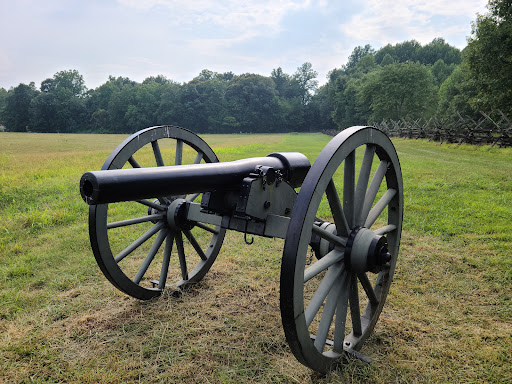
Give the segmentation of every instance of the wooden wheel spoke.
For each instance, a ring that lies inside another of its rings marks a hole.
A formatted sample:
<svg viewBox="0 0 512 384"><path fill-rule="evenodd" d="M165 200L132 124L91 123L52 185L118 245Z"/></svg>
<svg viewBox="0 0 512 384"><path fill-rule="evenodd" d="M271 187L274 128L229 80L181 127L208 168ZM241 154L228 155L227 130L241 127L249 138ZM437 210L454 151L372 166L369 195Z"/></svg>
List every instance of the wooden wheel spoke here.
<svg viewBox="0 0 512 384"><path fill-rule="evenodd" d="M151 142L152 147L154 154L157 166L164 166L164 162L162 156L159 145L157 140Z"/></svg>
<svg viewBox="0 0 512 384"><path fill-rule="evenodd" d="M336 245L341 247L345 247L347 241L346 238L342 238L335 235L325 230L316 225L313 225L312 230L314 232L319 236L324 239Z"/></svg>
<svg viewBox="0 0 512 384"><path fill-rule="evenodd" d="M161 205L151 202L147 200L143 199L144 200L137 200L136 202L141 204L155 209L159 211L165 211L165 207L161 206Z"/></svg>
<svg viewBox="0 0 512 384"><path fill-rule="evenodd" d="M337 305L338 299L341 293L341 285L344 279L338 278L334 283L327 296L325 306L324 306L320 322L314 344L319 352L323 352L328 333L333 320L335 310Z"/></svg>
<svg viewBox="0 0 512 384"><path fill-rule="evenodd" d="M350 279L349 299L351 319L352 321L352 330L353 334L358 336L362 334L362 329L360 312L359 303L358 290L357 281L357 277L355 274L351 274Z"/></svg>
<svg viewBox="0 0 512 384"><path fill-rule="evenodd" d="M199 151L198 151L194 160L193 164L199 164L201 161L203 157L203 153Z"/></svg>
<svg viewBox="0 0 512 384"><path fill-rule="evenodd" d="M357 220L359 219L362 211L364 199L365 197L369 179L376 147L373 145L367 145L365 151L362 162L358 178L355 192L355 196L354 207L356 220L355 225L360 225Z"/></svg>
<svg viewBox="0 0 512 384"><path fill-rule="evenodd" d="M215 228L213 228L205 224L200 222L196 222L195 225L200 228L209 232L216 235L217 234L220 232Z"/></svg>
<svg viewBox="0 0 512 384"><path fill-rule="evenodd" d="M163 159L157 139L151 142L151 143L155 158L157 166L164 166L164 162ZM169 204L169 200L165 197L157 197L158 201L163 205L167 205Z"/></svg>
<svg viewBox="0 0 512 384"><path fill-rule="evenodd" d="M368 298L370 303L373 305L378 305L379 301L376 296L375 292L370 282L366 273L358 273L357 276Z"/></svg>
<svg viewBox="0 0 512 384"><path fill-rule="evenodd" d="M186 259L183 242L182 233L178 232L175 237L179 260L182 277L183 280L188 280L188 273Z"/></svg>
<svg viewBox="0 0 512 384"><path fill-rule="evenodd" d="M151 215L135 218L120 221L109 223L107 225L107 229L117 228L120 227L127 226L154 220L159 220L163 218L165 214L155 214Z"/></svg>
<svg viewBox="0 0 512 384"><path fill-rule="evenodd" d="M396 229L396 225L390 224L383 227L377 229L373 232L377 235L384 235L389 233Z"/></svg>
<svg viewBox="0 0 512 384"><path fill-rule="evenodd" d="M355 183L355 149L347 157L344 162L344 177L343 200L343 206L348 225L351 229L354 225L354 205Z"/></svg>
<svg viewBox="0 0 512 384"><path fill-rule="evenodd" d="M304 284L312 278L328 268L334 264L342 260L344 256L344 252L334 249L319 260L304 271Z"/></svg>
<svg viewBox="0 0 512 384"><path fill-rule="evenodd" d="M345 333L345 328L348 309L348 305L349 287L350 277L349 273L345 272L341 276L340 280L342 280L340 289L342 293L338 296L338 300L336 308L335 326L334 335L334 342L333 349L340 354L343 350L344 339Z"/></svg>
<svg viewBox="0 0 512 384"><path fill-rule="evenodd" d="M133 168L141 168L141 167L137 161L135 160L133 156L129 156L131 157L128 160L128 161Z"/></svg>
<svg viewBox="0 0 512 384"><path fill-rule="evenodd" d="M130 245L122 251L115 257L115 261L118 263L136 249L150 238L160 230L164 226L164 222L158 222L145 233L136 240Z"/></svg>
<svg viewBox="0 0 512 384"><path fill-rule="evenodd" d="M193 235L190 231L183 231L183 232L193 247L196 252L204 262L205 260L206 262L207 258L202 249Z"/></svg>
<svg viewBox="0 0 512 384"><path fill-rule="evenodd" d="M164 229L159 232L159 233L155 241L149 251L146 257L137 273L133 280L134 284L139 284L142 279L144 275L147 271L156 254L160 248L167 235L168 231Z"/></svg>
<svg viewBox="0 0 512 384"><path fill-rule="evenodd" d="M364 224L365 228L370 228L385 209L396 194L398 192L394 189L388 189L371 210L368 215Z"/></svg>
<svg viewBox="0 0 512 384"><path fill-rule="evenodd" d="M175 164L176 165L182 165L183 146L183 140L177 138L176 143Z"/></svg>
<svg viewBox="0 0 512 384"><path fill-rule="evenodd" d="M159 281L158 288L160 289L164 289L166 282L169 268L170 260L174 238L174 234L170 232L167 234L162 264Z"/></svg>
<svg viewBox="0 0 512 384"><path fill-rule="evenodd" d="M315 293L311 299L305 311L306 326L307 324L308 328L314 318L328 294L334 284L345 267L340 263L333 266L327 270L327 272L318 287Z"/></svg>
<svg viewBox="0 0 512 384"><path fill-rule="evenodd" d="M331 179L327 187L326 192L327 199L332 213L338 235L348 237L350 230L348 223L346 218L334 183L332 179Z"/></svg>
<svg viewBox="0 0 512 384"><path fill-rule="evenodd" d="M366 193L364 201L362 210L359 217L358 225L362 226L364 223L369 213L374 201L376 197L389 165L389 162L385 161L381 161L374 175Z"/></svg>

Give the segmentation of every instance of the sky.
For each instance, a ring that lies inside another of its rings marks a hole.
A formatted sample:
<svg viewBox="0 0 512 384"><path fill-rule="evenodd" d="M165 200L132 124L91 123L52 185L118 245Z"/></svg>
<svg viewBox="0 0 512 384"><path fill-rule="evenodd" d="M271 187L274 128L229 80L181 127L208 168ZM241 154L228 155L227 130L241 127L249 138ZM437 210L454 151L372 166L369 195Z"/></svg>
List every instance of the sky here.
<svg viewBox="0 0 512 384"><path fill-rule="evenodd" d="M33 81L39 89L42 81L63 70L78 70L83 77L88 88L95 88L107 81L109 75L127 77L140 83L147 77L161 74L176 82L189 82L205 68L216 72L253 73L270 76L272 69L281 67L285 73L292 74L305 62L310 62L317 73L320 84L325 83L328 72L343 65L355 47L369 44L375 49L413 39L425 45L437 37L445 38L446 42L460 49L464 48L471 33L471 23L476 20L477 13L485 14L487 0L240 0L209 1L202 0L0 0L0 88L8 89L21 83L27 84Z"/></svg>

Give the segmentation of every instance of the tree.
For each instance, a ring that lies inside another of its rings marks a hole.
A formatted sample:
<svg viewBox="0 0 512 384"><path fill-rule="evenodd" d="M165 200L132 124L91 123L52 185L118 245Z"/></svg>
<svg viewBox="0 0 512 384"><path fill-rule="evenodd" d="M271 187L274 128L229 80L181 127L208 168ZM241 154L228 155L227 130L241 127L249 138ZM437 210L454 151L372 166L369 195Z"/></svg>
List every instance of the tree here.
<svg viewBox="0 0 512 384"><path fill-rule="evenodd" d="M3 124L4 122L4 112L6 104L7 95L8 93L6 89L2 88L0 88L0 124Z"/></svg>
<svg viewBox="0 0 512 384"><path fill-rule="evenodd" d="M306 63L297 69L296 73L292 76L283 72L281 67L272 70L271 76L278 94L278 107L279 111L277 125L281 131L301 131L306 129L305 124L305 113L306 105L311 99L311 92L316 85L314 78L317 74L312 69L309 63Z"/></svg>
<svg viewBox="0 0 512 384"><path fill-rule="evenodd" d="M419 49L419 55L418 60L423 64L427 64L434 65L438 60L442 60L446 65L450 65L454 64L457 65L461 63L462 59L460 50L455 47L451 46L445 42L444 38L435 38L431 42Z"/></svg>
<svg viewBox="0 0 512 384"><path fill-rule="evenodd" d="M279 93L283 97L288 83L290 80L290 76L283 71L281 67L276 68L278 69L273 69L271 73L271 77L274 82L276 89Z"/></svg>
<svg viewBox="0 0 512 384"><path fill-rule="evenodd" d="M58 102L54 91L40 92L32 101L30 106L31 118L31 122L32 130L36 132L55 132L57 128L60 132L59 126L57 126L57 114ZM47 84L48 81L44 80Z"/></svg>
<svg viewBox="0 0 512 384"><path fill-rule="evenodd" d="M230 82L226 90L226 97L228 112L228 116L234 117L239 125L239 130L243 132L276 132L279 128L278 124L279 118L279 101L277 91L274 83L271 78L253 74L242 74L233 78Z"/></svg>
<svg viewBox="0 0 512 384"><path fill-rule="evenodd" d="M69 90L72 96L78 97L82 97L86 95L87 91L84 80L82 76L77 70L67 70L58 72L54 75L52 79L48 79L42 82L41 87L41 92L50 92L63 89Z"/></svg>
<svg viewBox="0 0 512 384"><path fill-rule="evenodd" d="M133 87L133 98L131 103L127 107L125 118L126 124L129 129L134 132L143 128L149 127L157 124L156 117L156 113L158 109L160 100L160 88L163 86L157 82L151 82L144 84L138 84Z"/></svg>
<svg viewBox="0 0 512 384"><path fill-rule="evenodd" d="M345 96L345 92L349 78L348 74L342 73L336 73L331 72L330 76L329 87L329 97L332 108L331 116L336 125L341 129L347 128L345 120L347 114L346 111L347 100Z"/></svg>
<svg viewBox="0 0 512 384"><path fill-rule="evenodd" d="M75 70L57 72L53 77L45 80L41 84L41 91L33 101L31 107L31 119L33 130L39 132L76 132L85 130L89 120L86 99L89 95L82 76Z"/></svg>
<svg viewBox="0 0 512 384"><path fill-rule="evenodd" d="M182 87L179 83L172 81L168 82L170 83L164 85L161 94L159 104L157 111L157 120L158 124L179 125L180 117L180 110L179 105L180 95Z"/></svg>
<svg viewBox="0 0 512 384"><path fill-rule="evenodd" d="M171 81L163 75L158 75L156 76L150 76L143 80L142 84L148 84L155 83L161 85L165 85L170 83Z"/></svg>
<svg viewBox="0 0 512 384"><path fill-rule="evenodd" d="M375 54L375 50L371 47L372 46L368 44L364 46L365 47L359 46L355 47L353 51L349 57L347 63L343 67L344 70L348 71L356 66L357 63L364 57L368 55L368 54L373 55Z"/></svg>
<svg viewBox="0 0 512 384"><path fill-rule="evenodd" d="M114 94L119 94L120 89L114 78L111 75L106 82L91 92L91 94L87 101L87 107L91 117L91 129L100 133L111 133L115 132L111 123L112 115L111 116L110 102Z"/></svg>
<svg viewBox="0 0 512 384"><path fill-rule="evenodd" d="M4 122L9 131L16 132L25 132L32 129L30 108L32 100L38 95L38 93L33 82L28 85L21 83L16 87L9 90L6 96L4 114L3 113Z"/></svg>
<svg viewBox="0 0 512 384"><path fill-rule="evenodd" d="M136 125L128 126L127 119L132 117L133 109L131 113L127 113L130 105L135 105L135 89L137 83L126 78L119 77L115 78L109 77L108 86L109 89L105 90L107 94L111 92L106 110L109 112L109 121L108 132L113 133L131 133L143 128ZM132 119L131 123L134 124L134 120Z"/></svg>
<svg viewBox="0 0 512 384"><path fill-rule="evenodd" d="M219 75L219 79L221 80L228 81L232 80L234 76L235 76L233 72L229 71Z"/></svg>
<svg viewBox="0 0 512 384"><path fill-rule="evenodd" d="M307 62L298 67L292 78L298 83L301 94L300 93L301 100L303 105L306 105L310 100L313 93L316 89L318 85L318 81L316 79L318 73L312 69L311 63Z"/></svg>
<svg viewBox="0 0 512 384"><path fill-rule="evenodd" d="M359 94L363 85L363 80L366 76L361 78L351 77L341 77L336 80L336 89L333 102L334 108L332 115L333 120L341 130L354 125L362 125L367 123L371 113L370 108L370 101L360 97Z"/></svg>
<svg viewBox="0 0 512 384"><path fill-rule="evenodd" d="M384 66L395 63L392 57L389 53L386 53L383 58L381 62L380 63L381 66Z"/></svg>
<svg viewBox="0 0 512 384"><path fill-rule="evenodd" d="M228 81L224 80L224 76L207 70L203 70L198 77L183 85L180 94L180 120L184 126L197 132L205 132L216 133L221 132L222 126L226 115L225 94Z"/></svg>
<svg viewBox="0 0 512 384"><path fill-rule="evenodd" d="M387 44L387 45L378 50L375 54L374 54L376 62L381 64L382 66L382 60L383 62L385 56L389 56L390 57L392 62L394 62L398 60L395 53L395 47L390 44ZM388 59L385 60L389 61Z"/></svg>
<svg viewBox="0 0 512 384"><path fill-rule="evenodd" d="M505 20L510 20L512 13L512 2L509 0L489 0L488 7L492 15L494 15L496 19Z"/></svg>
<svg viewBox="0 0 512 384"><path fill-rule="evenodd" d="M395 46L395 54L398 62L403 62L401 63L410 62L415 62L420 61L420 56L421 56L420 52L422 47L420 43L415 40L405 41L406 42L397 43Z"/></svg>
<svg viewBox="0 0 512 384"><path fill-rule="evenodd" d="M370 54L367 55L360 59L354 68L352 73L351 76L354 77L360 78L361 77L365 74L370 72L376 69L378 67L377 66L374 55Z"/></svg>
<svg viewBox="0 0 512 384"><path fill-rule="evenodd" d="M473 25L472 36L468 41L468 45L463 54L464 60L468 63L470 75L474 78L478 96L468 100L474 109L482 109L488 111L499 109L512 116L512 4L510 0L490 0L488 4L489 13L478 16L476 21Z"/></svg>
<svg viewBox="0 0 512 384"><path fill-rule="evenodd" d="M305 123L307 130L315 132L325 130L333 130L337 128L336 124L334 122L331 114L333 109L330 96L330 89L331 85L329 82L318 88L307 107L305 115Z"/></svg>
<svg viewBox="0 0 512 384"><path fill-rule="evenodd" d="M433 65L437 60L441 59L448 65L461 63L461 54L460 50L446 43L444 39L440 38L436 38L424 46L414 40L398 43L394 45L389 44L379 50L374 54L376 62L382 65L382 61L386 55L389 55L394 62L419 62L425 65ZM389 59L387 59L386 65L389 64Z"/></svg>
<svg viewBox="0 0 512 384"><path fill-rule="evenodd" d="M108 132L109 116L108 112L104 109L100 108L93 113L91 117L90 124L91 130L98 133L103 133Z"/></svg>
<svg viewBox="0 0 512 384"><path fill-rule="evenodd" d="M216 73L212 71L207 69L203 69L197 77L198 80L210 80L214 78L216 74Z"/></svg>
<svg viewBox="0 0 512 384"><path fill-rule="evenodd" d="M431 71L434 76L436 80L436 84L439 86L449 77L456 67L456 64L452 64L448 65L445 63L443 59L438 59L431 68Z"/></svg>
<svg viewBox="0 0 512 384"><path fill-rule="evenodd" d="M437 91L432 74L427 67L417 63L394 63L367 74L361 80L361 84L358 90L359 103L368 102L371 110L371 120L392 119L415 119L421 117L428 117L434 113L436 105L436 97Z"/></svg>
<svg viewBox="0 0 512 384"><path fill-rule="evenodd" d="M306 106L304 106L299 98L282 98L276 97L277 103L275 118L275 131L294 131L296 132L305 130L305 118Z"/></svg>
<svg viewBox="0 0 512 384"><path fill-rule="evenodd" d="M303 92L299 79L294 76L284 73L281 67L276 68L278 69L273 69L271 73L271 78L274 82L276 89L280 98L292 99L297 98L302 100Z"/></svg>
<svg viewBox="0 0 512 384"><path fill-rule="evenodd" d="M361 99L357 96L360 88L362 85L361 80L365 75L374 71L378 68L373 54L368 54L358 60L355 66L350 70L337 75L332 92L330 92L330 97L333 108L332 115L332 119L340 129L344 129L353 125L365 124L370 116L369 103ZM336 76L334 71L330 76L330 82Z"/></svg>
<svg viewBox="0 0 512 384"><path fill-rule="evenodd" d="M439 92L439 101L437 114L442 117L452 119L457 119L459 114L465 116L469 116L475 119L478 119L478 112L473 110L469 104L469 100L475 97L477 92L475 86L475 82L469 70L467 63L463 62L461 65L457 66L450 76L442 83Z"/></svg>

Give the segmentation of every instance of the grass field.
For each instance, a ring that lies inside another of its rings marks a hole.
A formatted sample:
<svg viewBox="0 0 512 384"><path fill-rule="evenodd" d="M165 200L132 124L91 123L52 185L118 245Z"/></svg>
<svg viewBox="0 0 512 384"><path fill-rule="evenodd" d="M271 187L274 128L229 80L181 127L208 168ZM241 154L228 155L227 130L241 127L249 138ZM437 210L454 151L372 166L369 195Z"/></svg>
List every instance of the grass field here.
<svg viewBox="0 0 512 384"><path fill-rule="evenodd" d="M512 149L451 145L401 139L394 140L402 166L405 206L402 246L393 285L375 331L361 351L374 359L371 365L355 360L327 376L318 375L297 362L286 345L279 312L279 271L283 241L257 238L252 246L246 246L241 233L229 233L217 260L203 281L177 298L167 293L155 301L141 302L123 295L110 285L97 267L89 245L86 206L79 196L78 182L82 172L99 169L111 151L126 137L118 135L0 134L0 383L123 383L128 382L209 383L512 383ZM321 134L251 135L202 136L214 149L221 161L264 155L276 151L297 151L306 154L312 162L330 138Z"/></svg>

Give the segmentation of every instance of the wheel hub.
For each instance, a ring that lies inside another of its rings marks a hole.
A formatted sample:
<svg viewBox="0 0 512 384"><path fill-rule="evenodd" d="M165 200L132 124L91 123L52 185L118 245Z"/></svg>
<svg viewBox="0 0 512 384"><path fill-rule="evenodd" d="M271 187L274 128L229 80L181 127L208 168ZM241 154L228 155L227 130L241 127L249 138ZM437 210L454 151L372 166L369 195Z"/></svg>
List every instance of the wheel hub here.
<svg viewBox="0 0 512 384"><path fill-rule="evenodd" d="M188 220L187 218L188 204L186 200L182 198L178 198L173 201L168 207L167 212L167 222L170 228L176 230L182 230L189 231L194 227L194 223Z"/></svg>
<svg viewBox="0 0 512 384"><path fill-rule="evenodd" d="M348 238L344 258L346 267L357 273L369 272L379 272L382 266L391 260L391 256L388 250L388 244L385 236L377 235L370 229L362 227L357 227L353 229Z"/></svg>

